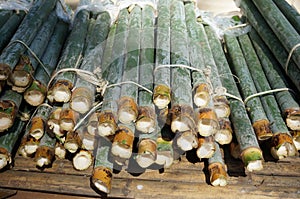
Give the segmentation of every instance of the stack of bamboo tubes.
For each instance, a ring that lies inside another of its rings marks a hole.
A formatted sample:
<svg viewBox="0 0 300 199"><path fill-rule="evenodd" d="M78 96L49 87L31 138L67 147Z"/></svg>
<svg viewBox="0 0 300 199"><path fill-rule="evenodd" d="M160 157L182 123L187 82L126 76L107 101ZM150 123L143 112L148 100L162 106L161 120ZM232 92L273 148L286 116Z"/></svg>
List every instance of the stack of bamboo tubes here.
<svg viewBox="0 0 300 199"><path fill-rule="evenodd" d="M263 169L263 153L260 146L269 142L271 152L276 160L289 156L296 156L299 149L299 107L298 98L285 89L273 94L268 92L272 89L286 88L298 82L299 73L291 74L290 70L295 66L289 66L287 73L291 81L279 72L281 67L272 56L271 53L254 29L247 33L238 35L226 32L222 43L212 26L205 23L196 14L195 1L159 0L155 8L151 4L137 3L124 7L120 6L117 18L113 19L107 10L95 9L92 3L84 0L79 4L71 25L56 14L61 8L61 2L37 0L27 14L10 41L2 51L0 57L0 76L3 87L0 99L0 149L0 169L8 166L13 158L13 149L18 147L18 153L26 158L34 157L37 167L42 168L49 167L55 159L71 159L76 170L84 170L93 166L91 181L96 189L106 193L110 192L114 170L126 170L130 173L141 173L148 169L168 168L189 151L194 151L199 161L207 160L211 185L216 186L225 186L227 182L226 164L223 158L223 148L230 144L233 156L242 160L248 172ZM245 11L252 6L251 1L243 0L240 6ZM18 111L24 112L22 118L17 115ZM247 16L250 22L252 17L251 12ZM257 96L260 91L268 93ZM23 121L26 114L28 121ZM234 75L239 80L237 84Z"/></svg>

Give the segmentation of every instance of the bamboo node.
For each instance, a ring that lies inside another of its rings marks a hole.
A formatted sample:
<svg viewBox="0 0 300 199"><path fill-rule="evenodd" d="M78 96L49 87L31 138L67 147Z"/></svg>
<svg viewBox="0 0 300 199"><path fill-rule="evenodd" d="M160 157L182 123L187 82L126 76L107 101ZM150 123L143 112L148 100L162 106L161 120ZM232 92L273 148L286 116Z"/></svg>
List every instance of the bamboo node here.
<svg viewBox="0 0 300 199"><path fill-rule="evenodd" d="M296 44L290 51L285 65L285 71L287 75L288 73L288 66L291 58L295 50L299 47L300 47L300 43Z"/></svg>

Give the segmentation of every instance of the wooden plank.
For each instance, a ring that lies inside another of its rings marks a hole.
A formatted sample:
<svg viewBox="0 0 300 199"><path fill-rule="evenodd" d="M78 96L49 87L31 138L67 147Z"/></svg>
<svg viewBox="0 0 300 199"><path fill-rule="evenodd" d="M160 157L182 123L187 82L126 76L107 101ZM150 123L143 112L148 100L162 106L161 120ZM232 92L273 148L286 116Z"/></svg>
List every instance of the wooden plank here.
<svg viewBox="0 0 300 199"><path fill-rule="evenodd" d="M160 181L148 179L149 180L134 178L127 179L115 177L112 184L113 185L112 192L108 197L133 198L170 198L174 199L179 198L236 198L237 196L241 199L246 198L279 198L283 197L288 198L300 198L300 183L297 177L284 177L252 175L251 178L247 177L230 177L229 185L225 187L213 187L204 183L190 182L182 182L179 178L178 182L172 181ZM8 170L0 174L1 178L0 187L5 188L26 190L44 192L59 193L69 195L73 195L93 197L100 196L90 186L89 177L85 176L67 175L56 174ZM209 193L209 195L205 195L205 193Z"/></svg>
<svg viewBox="0 0 300 199"><path fill-rule="evenodd" d="M15 157L14 161L14 165L13 169L15 170L28 171L41 172L41 171L49 173L63 174L74 175L84 175L91 176L92 172L92 167L90 166L87 170L81 171L75 170L72 164L72 162L66 159L62 160L55 160L51 167L47 168L46 168L42 170L36 167L36 164L32 158L27 158L21 157L17 156L19 157Z"/></svg>

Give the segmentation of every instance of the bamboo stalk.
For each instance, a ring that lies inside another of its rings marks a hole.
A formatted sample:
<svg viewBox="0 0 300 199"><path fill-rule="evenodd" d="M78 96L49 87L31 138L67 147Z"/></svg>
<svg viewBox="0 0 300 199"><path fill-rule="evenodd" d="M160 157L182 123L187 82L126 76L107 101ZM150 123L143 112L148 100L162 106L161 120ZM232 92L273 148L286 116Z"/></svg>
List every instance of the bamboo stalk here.
<svg viewBox="0 0 300 199"><path fill-rule="evenodd" d="M6 47L10 40L12 38L16 31L26 14L25 11L21 11L18 13L14 13L12 14L6 19L4 24L0 24L0 30L1 34L0 43L0 52ZM1 16L0 18L4 20L5 16ZM8 12L11 13L13 12Z"/></svg>
<svg viewBox="0 0 300 199"><path fill-rule="evenodd" d="M295 46L300 43L300 37L296 30L294 28L285 17L283 14L272 0L260 1L254 0L253 2L271 28L286 50L286 51L290 52L294 46ZM300 52L299 48L294 50L292 58L298 66L299 70L300 68Z"/></svg>
<svg viewBox="0 0 300 199"><path fill-rule="evenodd" d="M292 6L287 2L283 0L277 0L273 2L276 4L276 5L284 15L289 21L291 24L300 35L300 21L299 23L300 16L299 12Z"/></svg>
<svg viewBox="0 0 300 199"><path fill-rule="evenodd" d="M292 138L289 132L281 115L280 110L277 104L276 100L274 96L269 94L261 97L262 102L266 113L268 117L272 122L271 129L274 134L273 136L273 140L276 140L274 144L281 144L279 145L274 145L272 151L278 155L272 155L276 158L282 158L286 156L293 156L297 153L294 144L293 146ZM265 76L257 56L249 38L246 34L238 37L240 44L244 54L247 62L252 67L248 67L250 71L253 78L256 79L255 84L258 92L260 92L271 90L271 88ZM276 134L286 134L283 136L286 140L277 141L278 138L282 137Z"/></svg>
<svg viewBox="0 0 300 199"><path fill-rule="evenodd" d="M43 137L44 134L46 129L45 125L52 110L52 107L47 105L42 105L38 107L37 108L34 115L32 115L32 119L26 124L30 126L29 133L29 135L33 137L38 140Z"/></svg>
<svg viewBox="0 0 300 199"><path fill-rule="evenodd" d="M255 30L251 30L249 34L251 40L259 58L265 74L266 75L272 89L288 88L290 86L285 82L286 77L282 73L280 67L271 53L259 36ZM293 94L288 91L275 92L274 94L279 105L281 110L281 114L285 116L287 126L291 129L295 130L299 129L300 116L299 115L299 103L295 100Z"/></svg>
<svg viewBox="0 0 300 199"><path fill-rule="evenodd" d="M19 94L11 90L6 90L2 95L0 98L0 132L3 132L8 129L12 126L17 116L19 108L21 104L22 100L22 96Z"/></svg>
<svg viewBox="0 0 300 199"><path fill-rule="evenodd" d="M219 128L215 134L214 135L215 141L217 142L221 145L229 144L232 141L232 137L233 131L231 127L231 120L230 122L229 118L218 118L219 124Z"/></svg>
<svg viewBox="0 0 300 199"><path fill-rule="evenodd" d="M226 186L228 182L227 181L227 176L228 178L227 172L227 168L225 162L224 164L224 160L222 152L218 144L219 143L215 143L216 148L215 152L212 157L208 159L208 164L209 164L208 168L210 175L210 183L214 186Z"/></svg>
<svg viewBox="0 0 300 199"><path fill-rule="evenodd" d="M129 21L129 26L128 35L126 43L126 49L127 53L125 57L124 70L123 69L122 81L125 82L127 81L138 82L139 66L140 58L139 60L140 46L140 40L141 34L140 36L141 22L141 9L139 6L135 6L130 12ZM128 84L121 85L121 90L120 99L118 105L118 119L121 123L128 124L136 120L138 115L137 101L138 95L138 87Z"/></svg>
<svg viewBox="0 0 300 199"><path fill-rule="evenodd" d="M187 68L176 67L171 69L172 80L171 81L172 92L171 105L172 117L171 128L173 132L180 131L180 132L194 130L195 126L194 116L193 109L193 102L190 72ZM187 34L186 29L184 7L183 2L177 1L172 1L171 10L171 64L177 65L179 64L189 66L189 53L187 44Z"/></svg>
<svg viewBox="0 0 300 199"><path fill-rule="evenodd" d="M70 108L70 107L69 103L65 103L62 108L61 113L60 111L59 121L60 131L64 132L68 132L73 131L74 128L76 124L79 119L79 114L77 112Z"/></svg>
<svg viewBox="0 0 300 199"><path fill-rule="evenodd" d="M12 38L10 42L18 40L22 41L28 45L30 45L41 25L46 19L49 14L55 6L57 1L48 1L40 0L35 2L26 15L19 26L16 32ZM24 53L27 48L19 43L11 43L2 53L0 57L0 80L6 80L9 76L17 63L19 59L20 55Z"/></svg>
<svg viewBox="0 0 300 199"><path fill-rule="evenodd" d="M154 26L155 21L154 20L155 16L154 9L150 6L145 6L142 10L141 26L140 45L141 50L140 51L139 76L139 84L143 86L152 91L153 87L154 77L151 75L153 72L155 60L154 61L155 55L154 47L155 41ZM155 108L152 99L152 94L144 90L139 89L138 96L138 106L139 104L138 116L136 122L136 126L137 130L146 133L150 133L155 130L156 122Z"/></svg>
<svg viewBox="0 0 300 199"><path fill-rule="evenodd" d="M9 79L8 84L12 86L12 90L22 93L30 86L33 80L33 76L34 72L38 65L38 60L27 50L23 56L26 56L26 59L28 59L28 65L27 64L23 65L18 64L14 69ZM42 55L46 48L53 31L58 19L57 20L57 15L55 10L49 14L49 15L47 19L42 25L40 29L31 43L29 47L31 50L36 56L36 57L41 58ZM28 67L29 64L30 67Z"/></svg>
<svg viewBox="0 0 300 199"><path fill-rule="evenodd" d="M56 138L54 137L49 136L49 134L45 133L41 139L40 142L39 146L37 149L35 156L36 165L41 168L46 167L51 165L54 160L55 156L55 152Z"/></svg>
<svg viewBox="0 0 300 199"><path fill-rule="evenodd" d="M65 159L67 151L66 150L62 143L56 142L55 151L55 155L56 159L61 159L59 160Z"/></svg>
<svg viewBox="0 0 300 199"><path fill-rule="evenodd" d="M94 135L98 135L98 124L100 112L98 111L96 111L92 113L89 117L87 125L87 132L91 135L96 136Z"/></svg>
<svg viewBox="0 0 300 199"><path fill-rule="evenodd" d="M139 166L143 168L147 168L153 164L154 164L156 159L157 159L157 144L156 142L157 134L155 133L152 134L156 134L151 137L147 137L143 138L141 136L138 145L138 151L136 157L135 155L135 159Z"/></svg>
<svg viewBox="0 0 300 199"><path fill-rule="evenodd" d="M104 58L103 63L103 76L107 76L107 80L112 84L120 83L122 76L126 43L128 24L129 13L128 13L127 9L122 9L119 14L117 22L112 27L108 37L109 41L113 41L112 50L110 56L110 47L112 42L108 42L106 46ZM101 113L99 117L99 121L98 132L100 136L104 136L111 135L115 134L117 128L118 114L117 116L118 108L118 101L120 97L120 87L117 86L113 87L107 88L104 94L103 99L102 109ZM106 53L108 54L106 57ZM104 74L107 73L107 75Z"/></svg>
<svg viewBox="0 0 300 199"><path fill-rule="evenodd" d="M37 106L43 103L46 97L47 91L47 85L50 79L49 73L50 75L54 71L59 60L60 54L64 43L68 33L68 23L61 20L59 20L56 25L52 35L45 51L40 61L44 64L45 68L39 65L35 71L34 78L32 83L29 88L27 88L23 95L25 101L29 104L33 106Z"/></svg>
<svg viewBox="0 0 300 199"><path fill-rule="evenodd" d="M10 17L11 16L13 15L13 10L5 9L2 8L0 11L0 26L2 27L7 21Z"/></svg>
<svg viewBox="0 0 300 199"><path fill-rule="evenodd" d="M113 172L113 164L110 159L111 145L111 143L103 138L100 137L98 141L98 145L95 157L93 173L91 179L91 181L95 187L97 189L105 193L110 193L111 191L111 184Z"/></svg>
<svg viewBox="0 0 300 199"><path fill-rule="evenodd" d="M170 65L171 62L170 59L170 19L171 18L170 11L171 0L158 0L157 10L158 14L157 23L156 54L155 61L156 59L155 68L156 69L161 65ZM153 100L154 104L160 109L167 107L171 100L171 88L170 78L171 72L169 68L163 68L155 70L154 77L154 81Z"/></svg>
<svg viewBox="0 0 300 199"><path fill-rule="evenodd" d="M204 73L205 67L202 54L200 43L198 42L201 35L196 20L195 6L191 3L186 3L185 6L186 24L188 32L189 51L190 57L189 57L191 64L191 66L197 69L199 69L199 71L193 71L192 73L193 91L194 95L193 100L196 106L199 107L204 107L209 104L210 96L210 85L207 83L206 78Z"/></svg>
<svg viewBox="0 0 300 199"><path fill-rule="evenodd" d="M212 86L213 92L213 96L211 96L213 102L210 102L210 108L214 109L218 117L228 117L230 114L230 108L227 100L226 97L219 93L218 94L218 89L223 88L222 82L221 82L219 73L213 54L212 49L209 42L208 37L203 24L199 24L198 26L200 35L199 40L202 46L202 51L204 62L206 66L207 70L207 75L209 78L210 83Z"/></svg>
<svg viewBox="0 0 300 199"><path fill-rule="evenodd" d="M157 142L157 157L155 161L156 164L161 165L165 168L169 168L172 164L174 160L174 156L173 158L174 153L172 145L172 141L170 141L162 139L163 138L159 136L156 142Z"/></svg>
<svg viewBox="0 0 300 199"><path fill-rule="evenodd" d="M73 154L77 151L79 150L82 145L82 143L81 136L79 134L81 133L81 129L76 130L78 131L71 131L67 132L66 137L64 144L64 148L68 151Z"/></svg>
<svg viewBox="0 0 300 199"><path fill-rule="evenodd" d="M56 71L69 68L78 68L80 62L81 57L83 54L85 39L85 35L87 34L89 21L89 11L82 9L76 15L73 23L73 27L70 34L67 39L66 44L64 48L63 53L57 66ZM67 71L69 72L64 72L57 75L54 82L53 81L47 93L47 97L50 102L69 102L71 95L71 90L73 88L75 81L75 76L74 72Z"/></svg>
<svg viewBox="0 0 300 199"><path fill-rule="evenodd" d="M114 138L113 139L111 151L112 155L114 155L117 163L122 165L124 163L123 161L127 160L131 157L132 153L134 137L135 132L135 128L134 124L130 123L132 124L120 124L118 125L119 127L115 134ZM122 160L118 160L119 157Z"/></svg>
<svg viewBox="0 0 300 199"><path fill-rule="evenodd" d="M300 76L298 75L300 71L296 64L291 60L291 61L288 66L288 67L285 66L287 61L288 55L288 54L285 49L281 44L279 40L266 22L261 14L257 9L253 3L252 1L246 0L242 0L240 6L241 10L242 10L244 15L246 15L249 22L253 27L259 34L265 43L272 52L279 63L280 63L281 67L292 81L299 91L300 89Z"/></svg>
<svg viewBox="0 0 300 199"><path fill-rule="evenodd" d="M213 105L210 105L210 106L206 108L200 108L196 110L196 118L197 130L200 135L205 136L209 136L213 135L218 131L219 127L218 118L216 113L214 109L213 108L209 108ZM213 102L209 102L210 104Z"/></svg>
<svg viewBox="0 0 300 199"><path fill-rule="evenodd" d="M241 89L241 93L244 99L245 99L251 95L256 94L257 90L255 86L248 67L240 45L236 37L226 35L225 40L226 38L226 46L233 64L232 65L232 69L235 73L239 79L239 84ZM246 106L249 110L249 114L252 121L253 127L259 140L264 140L270 138L272 135L270 128L269 120L266 114L260 99L257 96L248 100Z"/></svg>
<svg viewBox="0 0 300 199"><path fill-rule="evenodd" d="M207 137L200 136L198 139L198 147L196 153L198 158L200 158L200 160L204 158L211 158L214 154L216 150L216 147L217 143L215 143L214 138L213 136L205 136Z"/></svg>
<svg viewBox="0 0 300 199"><path fill-rule="evenodd" d="M25 124L26 123L22 121L18 119L17 119L14 124L7 132L7 133L1 136L0 137L0 170L1 170L12 163L13 151L14 148L16 143L17 143L18 139L22 137L23 129Z"/></svg>
<svg viewBox="0 0 300 199"><path fill-rule="evenodd" d="M63 132L60 128L60 116L62 111L62 107L53 107L53 110L49 116L47 123L47 132L50 134L54 135L59 138L64 137L66 133L67 132Z"/></svg>
<svg viewBox="0 0 300 199"><path fill-rule="evenodd" d="M93 73L97 67L101 66L101 61L103 54L104 48L104 44L108 34L109 30L110 20L110 16L108 12L104 12L99 14L97 18L93 23L92 19L90 23L90 28L86 43L88 43L86 47L85 54L83 61L80 67L81 70L89 71ZM83 114L90 110L95 100L96 90L96 86L79 77L76 81L75 86L76 88L72 91L71 101L70 105L72 109L82 114Z"/></svg>
<svg viewBox="0 0 300 199"><path fill-rule="evenodd" d="M241 152L241 158L247 170L251 171L255 170L259 170L263 168L262 163L263 157L253 128L245 107L244 104L237 100L229 97L230 103L230 107L231 113L230 118L232 122L234 129L235 135L240 146ZM227 90L231 92L231 94L239 98L241 98L239 91L236 85L231 72L228 64L226 64L222 67L218 66L219 72L222 74L228 74L223 76L223 83Z"/></svg>
<svg viewBox="0 0 300 199"><path fill-rule="evenodd" d="M92 165L93 159L91 151L81 149L73 158L72 163L73 161L73 165L76 170L82 171L87 169Z"/></svg>
<svg viewBox="0 0 300 199"><path fill-rule="evenodd" d="M97 138L96 140L96 135L93 135L89 134L86 128L85 127L83 132L82 139L82 144L81 148L89 151L93 151L94 150L97 143L96 144Z"/></svg>

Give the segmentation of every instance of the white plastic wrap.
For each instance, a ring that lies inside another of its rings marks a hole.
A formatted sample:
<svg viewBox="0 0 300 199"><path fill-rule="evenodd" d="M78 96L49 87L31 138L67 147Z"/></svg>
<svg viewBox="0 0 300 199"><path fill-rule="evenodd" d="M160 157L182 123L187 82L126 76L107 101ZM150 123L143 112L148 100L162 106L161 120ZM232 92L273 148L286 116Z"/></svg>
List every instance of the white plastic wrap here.
<svg viewBox="0 0 300 199"><path fill-rule="evenodd" d="M210 25L215 31L219 38L222 38L225 33L227 34L231 34L237 36L248 33L251 29L250 25L246 23L242 23L240 19L241 13L236 11L215 15L211 12L204 11L197 9L196 11L197 17L201 18L203 22L204 23Z"/></svg>

